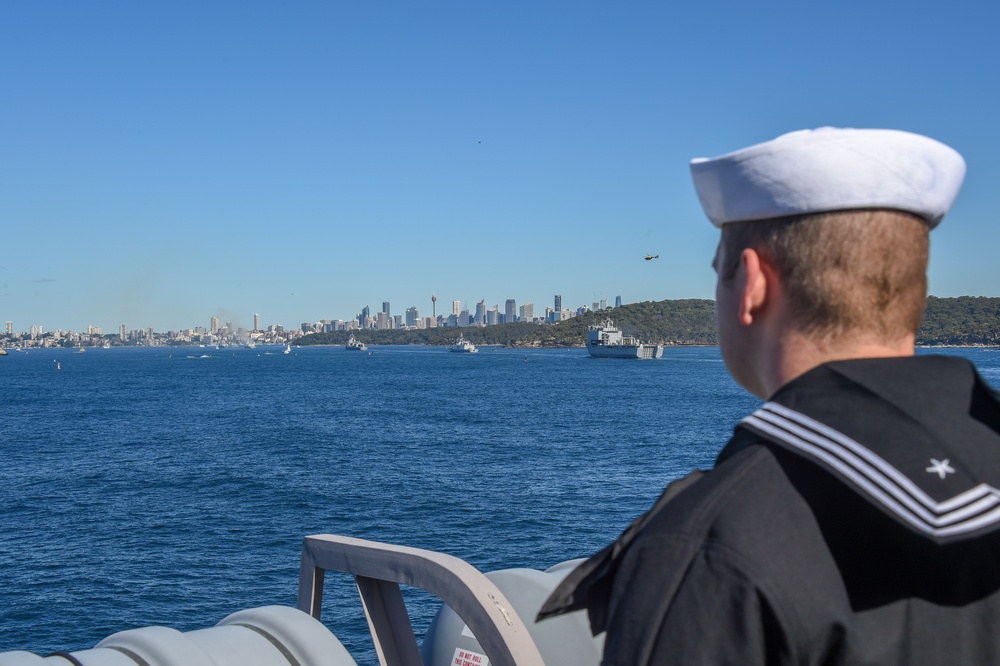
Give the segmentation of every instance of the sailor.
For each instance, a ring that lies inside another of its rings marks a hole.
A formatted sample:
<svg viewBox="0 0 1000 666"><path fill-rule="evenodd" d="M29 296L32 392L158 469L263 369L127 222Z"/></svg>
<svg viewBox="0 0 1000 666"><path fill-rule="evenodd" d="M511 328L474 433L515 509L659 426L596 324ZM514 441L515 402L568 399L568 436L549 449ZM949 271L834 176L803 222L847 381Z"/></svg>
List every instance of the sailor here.
<svg viewBox="0 0 1000 666"><path fill-rule="evenodd" d="M960 187L966 167L959 153L933 139L901 131L826 128L797 132L714 159L695 159L690 166L704 212L722 232L713 265L717 273L717 327L722 356L733 378L766 403L738 424L711 471L671 485L657 504L614 543L575 570L542 608L540 618L586 606L594 634L607 630L603 664L1000 664L1000 402L968 361L955 357L914 355L915 335L925 303L929 231L943 219Z"/></svg>

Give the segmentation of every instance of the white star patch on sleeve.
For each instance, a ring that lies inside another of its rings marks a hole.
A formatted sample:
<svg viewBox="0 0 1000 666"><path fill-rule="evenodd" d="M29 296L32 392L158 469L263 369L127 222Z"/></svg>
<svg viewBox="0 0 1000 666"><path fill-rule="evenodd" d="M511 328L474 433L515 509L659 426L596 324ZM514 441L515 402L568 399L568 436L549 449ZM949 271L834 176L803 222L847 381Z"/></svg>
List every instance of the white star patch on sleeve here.
<svg viewBox="0 0 1000 666"><path fill-rule="evenodd" d="M925 469L929 473L937 473L941 479L945 478L948 473L955 473L956 470L949 465L949 459L945 459L941 461L932 458L930 460L931 466Z"/></svg>

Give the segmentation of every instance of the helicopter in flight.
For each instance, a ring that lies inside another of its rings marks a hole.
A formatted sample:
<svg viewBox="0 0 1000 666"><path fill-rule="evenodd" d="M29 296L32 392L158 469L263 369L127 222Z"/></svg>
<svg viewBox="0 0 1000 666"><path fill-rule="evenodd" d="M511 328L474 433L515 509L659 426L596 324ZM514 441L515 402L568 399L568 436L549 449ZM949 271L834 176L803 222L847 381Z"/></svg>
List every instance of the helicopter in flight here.
<svg viewBox="0 0 1000 666"><path fill-rule="evenodd" d="M659 259L659 255L658 254L654 255L648 255L648 253L645 257L645 260L648 261L655 259Z"/></svg>

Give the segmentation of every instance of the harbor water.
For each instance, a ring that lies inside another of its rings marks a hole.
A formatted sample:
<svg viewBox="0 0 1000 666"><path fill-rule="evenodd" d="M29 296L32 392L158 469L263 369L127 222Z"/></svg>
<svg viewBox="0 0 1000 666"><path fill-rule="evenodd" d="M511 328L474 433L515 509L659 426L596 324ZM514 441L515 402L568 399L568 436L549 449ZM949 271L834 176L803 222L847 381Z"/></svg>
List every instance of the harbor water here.
<svg viewBox="0 0 1000 666"><path fill-rule="evenodd" d="M211 626L235 610L271 604L295 605L302 536L333 533L448 552L485 571L514 567L543 568L599 550L654 501L666 483L693 468L709 468L737 420L760 404L729 379L717 348L668 348L660 361L591 359L583 349L521 350L482 347L479 354L451 354L443 348L374 346L364 353L336 347L268 348L126 348L13 352L0 361L0 651L23 649L37 653L90 648L110 633L139 626L164 625L186 631ZM324 621L362 664L375 662L357 593L347 576L329 574L324 599ZM1000 385L1000 353L965 349L935 352L968 356L992 385ZM426 594L406 592L417 633L425 629L438 604Z"/></svg>

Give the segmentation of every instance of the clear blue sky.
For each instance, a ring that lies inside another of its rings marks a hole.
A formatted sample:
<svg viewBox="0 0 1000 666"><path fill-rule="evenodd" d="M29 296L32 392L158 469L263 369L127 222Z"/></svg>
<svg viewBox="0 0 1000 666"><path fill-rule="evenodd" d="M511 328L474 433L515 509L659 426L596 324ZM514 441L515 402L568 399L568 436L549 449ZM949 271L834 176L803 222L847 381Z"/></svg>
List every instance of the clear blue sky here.
<svg viewBox="0 0 1000 666"><path fill-rule="evenodd" d="M928 134L963 153L970 171L952 213L932 235L931 294L1000 296L998 204L1000 200L1000 4L993 2L607 2L251 2L129 2L7 2L0 5L0 321L65 330L207 326L212 315L249 327L256 312L267 326L352 317L366 304L377 310L388 300L395 314L414 304L427 316L435 292L440 314L455 298L469 305L533 302L538 312L560 293L567 308L621 295L625 302L714 296L714 275L709 266L717 235L699 208L687 171L690 158L720 154L797 129L824 125L897 128Z"/></svg>

